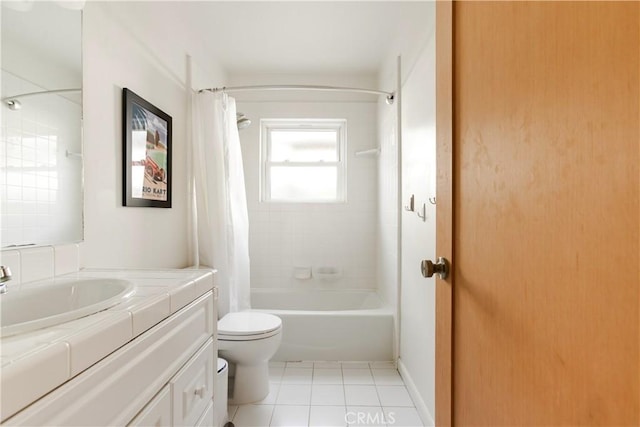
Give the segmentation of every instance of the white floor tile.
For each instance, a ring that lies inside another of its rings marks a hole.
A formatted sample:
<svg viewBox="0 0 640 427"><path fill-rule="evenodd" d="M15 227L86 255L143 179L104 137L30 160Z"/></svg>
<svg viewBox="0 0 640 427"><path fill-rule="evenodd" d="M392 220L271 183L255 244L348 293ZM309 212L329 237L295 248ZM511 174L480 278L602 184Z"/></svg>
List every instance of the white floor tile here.
<svg viewBox="0 0 640 427"><path fill-rule="evenodd" d="M281 384L276 401L276 405L309 405L311 400L311 385L285 384Z"/></svg>
<svg viewBox="0 0 640 427"><path fill-rule="evenodd" d="M276 406L273 413L270 426L275 427L281 427L285 426L296 427L301 427L308 426L310 406L288 406L282 405L280 406Z"/></svg>
<svg viewBox="0 0 640 427"><path fill-rule="evenodd" d="M313 373L313 384L343 384L343 379L342 370L339 368L330 368L326 369L314 368Z"/></svg>
<svg viewBox="0 0 640 427"><path fill-rule="evenodd" d="M346 410L345 406L311 406L309 425L311 427L347 427L346 416Z"/></svg>
<svg viewBox="0 0 640 427"><path fill-rule="evenodd" d="M400 427L424 427L417 411L415 408L399 407L383 407L387 422L389 426Z"/></svg>
<svg viewBox="0 0 640 427"><path fill-rule="evenodd" d="M274 382L269 384L269 394L263 400L253 403L255 404L259 404L261 405L268 404L272 405L276 403L276 401L281 384L276 382Z"/></svg>
<svg viewBox="0 0 640 427"><path fill-rule="evenodd" d="M401 377L391 362L306 362L270 362L270 393L263 401L253 404L228 407L229 417L237 427L291 426L300 427L312 426L337 427L349 425L354 427L375 426L404 427L422 427L422 423Z"/></svg>
<svg viewBox="0 0 640 427"><path fill-rule="evenodd" d="M286 362L286 367L299 368L313 368L314 366L314 362L312 361L289 361L291 362Z"/></svg>
<svg viewBox="0 0 640 427"><path fill-rule="evenodd" d="M344 384L353 384L365 385L374 384L374 380L370 370L368 369L362 369L344 368L343 366L343 380Z"/></svg>
<svg viewBox="0 0 640 427"><path fill-rule="evenodd" d="M312 384L312 379L313 369L309 368L293 368L287 366L284 371L282 378L282 383L287 384Z"/></svg>
<svg viewBox="0 0 640 427"><path fill-rule="evenodd" d="M394 363L390 361L377 361L373 362L369 362L370 367L373 369L396 369L396 367Z"/></svg>
<svg viewBox="0 0 640 427"><path fill-rule="evenodd" d="M405 385L401 377L398 372L394 369L372 369L373 378L376 385Z"/></svg>
<svg viewBox="0 0 640 427"><path fill-rule="evenodd" d="M241 405L238 409L232 421L235 427L262 427L269 426L274 408L274 405Z"/></svg>
<svg viewBox="0 0 640 427"><path fill-rule="evenodd" d="M397 407L413 407L415 406L405 386L377 386L378 395L382 406Z"/></svg>
<svg viewBox="0 0 640 427"><path fill-rule="evenodd" d="M360 427L371 426L386 426L386 419L382 407L368 406L348 406L347 409L346 419L348 423L348 426Z"/></svg>
<svg viewBox="0 0 640 427"><path fill-rule="evenodd" d="M371 385L344 385L346 404L349 406L380 406L380 402L378 398L376 387Z"/></svg>
<svg viewBox="0 0 640 427"><path fill-rule="evenodd" d="M233 420L238 408L238 406L232 405L228 405L228 418L230 421Z"/></svg>
<svg viewBox="0 0 640 427"><path fill-rule="evenodd" d="M343 385L317 385L312 385L311 400L311 405L345 405L345 398Z"/></svg>
<svg viewBox="0 0 640 427"><path fill-rule="evenodd" d="M342 366L344 370L344 368L351 369L369 369L370 367L368 362L342 362Z"/></svg>
<svg viewBox="0 0 640 427"><path fill-rule="evenodd" d="M272 382L281 382L284 372L285 368L283 367L273 367L269 366L269 381Z"/></svg>
<svg viewBox="0 0 640 427"><path fill-rule="evenodd" d="M333 368L341 368L342 365L341 362L333 361L317 361L319 362L314 362L314 368L326 369Z"/></svg>

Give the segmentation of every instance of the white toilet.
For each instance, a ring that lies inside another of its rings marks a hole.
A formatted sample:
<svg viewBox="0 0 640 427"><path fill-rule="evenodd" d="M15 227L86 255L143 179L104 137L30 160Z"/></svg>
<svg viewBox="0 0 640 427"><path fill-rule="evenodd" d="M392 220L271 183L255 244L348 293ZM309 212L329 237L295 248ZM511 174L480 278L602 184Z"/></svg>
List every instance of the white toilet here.
<svg viewBox="0 0 640 427"><path fill-rule="evenodd" d="M278 349L281 342L282 323L280 318L271 314L249 311L227 313L218 322L218 343L220 356L235 365L235 377L233 384L233 394L228 402L236 405L254 402L264 399L269 394L269 381L268 362Z"/></svg>

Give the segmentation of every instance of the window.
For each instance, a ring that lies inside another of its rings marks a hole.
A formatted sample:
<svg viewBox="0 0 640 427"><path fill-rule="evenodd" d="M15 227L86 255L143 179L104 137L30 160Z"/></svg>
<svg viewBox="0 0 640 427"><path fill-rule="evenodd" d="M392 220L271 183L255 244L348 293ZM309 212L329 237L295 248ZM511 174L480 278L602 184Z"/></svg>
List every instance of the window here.
<svg viewBox="0 0 640 427"><path fill-rule="evenodd" d="M262 201L285 202L346 202L346 163L345 159L346 131L346 121L313 119L297 120L261 120Z"/></svg>

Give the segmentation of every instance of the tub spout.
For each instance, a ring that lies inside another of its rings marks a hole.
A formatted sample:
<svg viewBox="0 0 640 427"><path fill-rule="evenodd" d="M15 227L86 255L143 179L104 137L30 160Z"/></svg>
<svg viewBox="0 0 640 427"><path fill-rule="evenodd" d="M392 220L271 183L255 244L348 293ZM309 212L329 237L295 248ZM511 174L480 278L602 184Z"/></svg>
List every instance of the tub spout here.
<svg viewBox="0 0 640 427"><path fill-rule="evenodd" d="M0 266L0 294L5 293L8 291L7 284L7 282L11 280L12 278L11 269L10 271L9 267L4 266Z"/></svg>

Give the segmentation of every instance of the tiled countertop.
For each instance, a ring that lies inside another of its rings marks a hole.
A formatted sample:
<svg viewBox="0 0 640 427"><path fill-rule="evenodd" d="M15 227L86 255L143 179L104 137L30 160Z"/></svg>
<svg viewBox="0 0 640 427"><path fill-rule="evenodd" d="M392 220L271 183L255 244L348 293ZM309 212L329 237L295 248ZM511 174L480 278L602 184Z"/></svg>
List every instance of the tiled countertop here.
<svg viewBox="0 0 640 427"><path fill-rule="evenodd" d="M117 278L131 281L136 287L135 294L127 301L98 313L48 328L0 339L0 392L2 396L1 415L2 420L73 377L169 316L187 305L213 288L213 270L186 269L182 270L85 270L57 277L61 279ZM38 281L12 287L10 291L25 286L38 286Z"/></svg>

